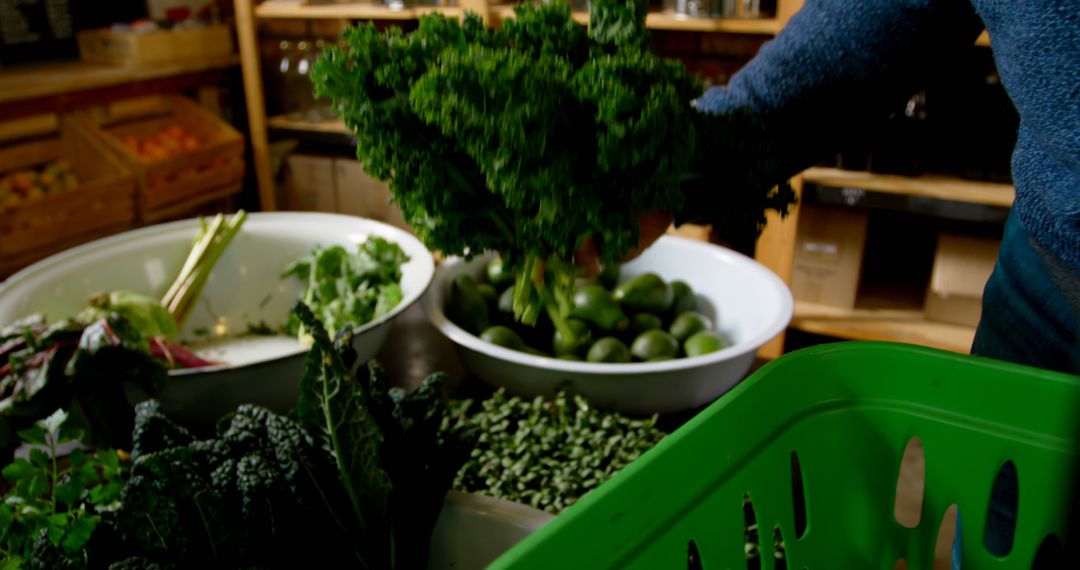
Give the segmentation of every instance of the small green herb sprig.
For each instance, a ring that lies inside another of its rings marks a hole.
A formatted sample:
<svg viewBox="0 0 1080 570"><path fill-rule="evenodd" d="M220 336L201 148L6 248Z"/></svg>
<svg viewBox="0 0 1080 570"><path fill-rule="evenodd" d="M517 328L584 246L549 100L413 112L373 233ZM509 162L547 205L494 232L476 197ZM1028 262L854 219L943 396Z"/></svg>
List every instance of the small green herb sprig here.
<svg viewBox="0 0 1080 570"><path fill-rule="evenodd" d="M551 400L509 397L500 389L494 395L475 406L471 400L456 402L451 414L444 420L443 429L450 431L470 427L480 434L468 461L458 472L454 485L457 490L477 493L526 504L557 514L628 465L657 444L666 435L655 426L656 418L634 419L596 408L580 396L561 393Z"/></svg>
<svg viewBox="0 0 1080 570"><path fill-rule="evenodd" d="M89 454L81 449L75 449L63 461L56 456L61 445L81 440L79 430L67 423L68 413L61 409L18 433L21 440L33 446L27 458L18 458L3 468L2 475L11 486L0 505L0 570L19 568L24 560L30 557L37 541L45 540L69 555L79 557L101 520L100 513L118 505L120 492L123 487L123 470L117 450L102 450Z"/></svg>

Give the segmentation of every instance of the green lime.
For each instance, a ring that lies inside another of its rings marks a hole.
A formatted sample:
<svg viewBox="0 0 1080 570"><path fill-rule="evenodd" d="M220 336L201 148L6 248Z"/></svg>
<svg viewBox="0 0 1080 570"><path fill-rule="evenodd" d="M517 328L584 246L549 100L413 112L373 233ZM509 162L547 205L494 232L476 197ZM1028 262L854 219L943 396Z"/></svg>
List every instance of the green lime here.
<svg viewBox="0 0 1080 570"><path fill-rule="evenodd" d="M674 360L677 357L667 356L655 356L646 360L646 362L657 362Z"/></svg>
<svg viewBox="0 0 1080 570"><path fill-rule="evenodd" d="M591 343L591 332L587 324L583 321L573 318L567 319L567 324L573 335L572 339L565 337L557 328L553 334L552 345L554 353L559 356L567 354L571 354L579 357L584 355L587 351Z"/></svg>
<svg viewBox="0 0 1080 570"><path fill-rule="evenodd" d="M633 356L639 360L645 361L657 357L677 357L679 350L679 344L677 340L669 334L659 329L653 329L640 334L633 342L630 351Z"/></svg>
<svg viewBox="0 0 1080 570"><path fill-rule="evenodd" d="M611 337L603 337L596 341L590 348L587 353L586 360L590 362L625 363L630 361L630 354L625 344L617 338Z"/></svg>
<svg viewBox="0 0 1080 570"><path fill-rule="evenodd" d="M635 277L616 288L614 294L615 300L622 304L624 308L636 312L648 312L661 314L668 310L672 305L674 298L672 288L654 273L645 273Z"/></svg>
<svg viewBox="0 0 1080 570"><path fill-rule="evenodd" d="M684 311L677 316L672 322L668 330L673 337L680 342L684 341L694 334L701 331L712 329L712 323L706 316L696 312L690 311Z"/></svg>
<svg viewBox="0 0 1080 570"><path fill-rule="evenodd" d="M488 307L475 281L470 275L460 274L454 278L451 284L448 302L444 309L448 318L456 324L472 334L478 334L490 325L490 318Z"/></svg>
<svg viewBox="0 0 1080 570"><path fill-rule="evenodd" d="M549 354L539 349L535 348L531 346L525 346L524 351L529 354L537 356L550 357Z"/></svg>
<svg viewBox="0 0 1080 570"><path fill-rule="evenodd" d="M516 287L515 285L510 285L500 294L497 303L498 312L513 314L513 300Z"/></svg>
<svg viewBox="0 0 1080 570"><path fill-rule="evenodd" d="M526 351L526 345L519 335L511 329L505 326L499 325L486 328L480 335L481 339L496 345L515 350L522 351Z"/></svg>
<svg viewBox="0 0 1080 570"><path fill-rule="evenodd" d="M629 320L608 291L598 284L588 284L576 289L573 298L573 308L571 312L571 316L587 321L604 331L623 330L628 326Z"/></svg>
<svg viewBox="0 0 1080 570"><path fill-rule="evenodd" d="M477 288L478 292L488 305L492 305L497 304L498 294L494 286L488 283L478 283Z"/></svg>
<svg viewBox="0 0 1080 570"><path fill-rule="evenodd" d="M636 335L649 330L659 329L663 328L663 322L661 318L651 313L637 313L632 317L630 325L630 330Z"/></svg>
<svg viewBox="0 0 1080 570"><path fill-rule="evenodd" d="M496 257L489 262L486 267L487 282L495 287L500 288L513 282L514 276L507 265L503 261L500 257Z"/></svg>
<svg viewBox="0 0 1080 570"><path fill-rule="evenodd" d="M675 280L671 282L671 287L673 294L673 302L669 313L676 315L686 311L695 311L697 308L697 300L696 295L690 286L682 280Z"/></svg>
<svg viewBox="0 0 1080 570"><path fill-rule="evenodd" d="M727 342L717 333L713 331L705 330L696 333L688 338L684 343L684 351L688 357L703 355L723 349L727 346Z"/></svg>
<svg viewBox="0 0 1080 570"><path fill-rule="evenodd" d="M581 362L583 359L578 356L571 354L563 354L556 357L556 358L561 360L572 361L576 361Z"/></svg>

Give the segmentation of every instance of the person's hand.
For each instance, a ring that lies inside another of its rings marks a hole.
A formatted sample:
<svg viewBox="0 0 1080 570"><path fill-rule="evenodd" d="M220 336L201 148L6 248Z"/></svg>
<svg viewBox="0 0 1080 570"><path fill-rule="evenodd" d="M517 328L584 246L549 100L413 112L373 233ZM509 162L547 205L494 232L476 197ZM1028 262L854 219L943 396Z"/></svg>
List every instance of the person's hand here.
<svg viewBox="0 0 1080 570"><path fill-rule="evenodd" d="M636 257L667 231L674 219L673 213L665 211L654 211L637 215L639 226L639 237L637 246L619 261L627 261ZM600 257L596 248L595 242L591 239L587 239L575 253L575 264L583 269L588 277L595 277L601 270Z"/></svg>

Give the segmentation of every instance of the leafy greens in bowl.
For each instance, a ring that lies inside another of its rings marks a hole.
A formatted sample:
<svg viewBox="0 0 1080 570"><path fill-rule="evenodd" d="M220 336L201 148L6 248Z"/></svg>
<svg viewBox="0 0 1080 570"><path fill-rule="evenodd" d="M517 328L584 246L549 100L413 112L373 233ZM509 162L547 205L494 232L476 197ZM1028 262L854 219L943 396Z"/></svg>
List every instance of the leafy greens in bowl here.
<svg viewBox="0 0 1080 570"><path fill-rule="evenodd" d="M203 368L171 371L157 396L166 411L179 420L195 424L208 424L240 403L258 403L276 411L285 411L295 403L306 348L293 336L244 334L253 331L277 330L285 321L296 301L305 294L307 283L281 276L290 263L309 255L318 246L329 248L339 246L350 252L373 237L400 246L400 280L401 300L392 308L353 330L353 346L362 361L369 359L381 347L393 318L419 298L429 286L435 267L431 254L410 234L387 224L340 214L290 213L252 213L214 267L179 332L180 341L201 341L200 355L210 360L228 363ZM83 309L89 296L98 292L125 290L160 298L184 262L199 227L198 220L184 220L127 232L68 250L28 267L0 285L0 323L11 323L29 314L41 313L50 321L72 316ZM131 399L141 399L146 394L132 393ZM393 248L378 247L380 256Z"/></svg>

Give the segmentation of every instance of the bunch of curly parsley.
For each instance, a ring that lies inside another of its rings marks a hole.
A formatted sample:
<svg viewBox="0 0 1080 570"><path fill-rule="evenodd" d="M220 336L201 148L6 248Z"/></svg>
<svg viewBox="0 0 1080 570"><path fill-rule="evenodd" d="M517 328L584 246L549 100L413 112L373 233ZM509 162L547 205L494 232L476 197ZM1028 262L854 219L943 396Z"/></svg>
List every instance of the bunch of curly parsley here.
<svg viewBox="0 0 1080 570"><path fill-rule="evenodd" d="M426 247L448 254L471 256L487 250L498 250L516 271L515 315L531 325L543 306L555 325L572 337L565 325L574 284L573 252L591 238L603 263L614 263L638 244L638 214L655 211L677 211L707 202L708 220L722 230L759 232L769 207L784 211L794 197L785 184L775 192L776 169L761 138L749 137L749 117L707 115L692 108L703 89L680 62L661 59L651 52L644 22L648 5L642 0L592 0L588 30L572 21L567 4L523 5L515 9L517 17L492 30L470 13L461 22L434 15L422 17L418 29L408 34L395 27L379 32L371 23L347 30L343 47L326 51L311 74L318 95L332 98L343 120L357 134L357 155L367 173L389 182L393 199Z"/></svg>

